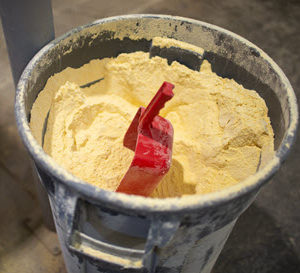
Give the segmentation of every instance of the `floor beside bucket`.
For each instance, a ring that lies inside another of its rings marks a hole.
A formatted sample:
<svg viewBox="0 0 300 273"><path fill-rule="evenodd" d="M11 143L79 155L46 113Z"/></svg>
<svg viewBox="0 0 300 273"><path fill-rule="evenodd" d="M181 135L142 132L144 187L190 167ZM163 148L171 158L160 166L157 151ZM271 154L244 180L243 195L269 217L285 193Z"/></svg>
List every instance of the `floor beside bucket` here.
<svg viewBox="0 0 300 273"><path fill-rule="evenodd" d="M300 13L300 2L293 0L256 0L252 1L240 0L219 1L215 0L136 0L130 1L114 0L109 2L102 0L70 0L64 1L52 0L56 35L60 35L75 26L81 25L102 17L130 13L158 13L185 16L215 24L237 33L258 45L270 55L282 68L290 80L299 99L300 95L300 74L298 68L300 61L299 49L300 45L299 21ZM0 179L0 273L66 273L56 234L43 226L29 159L16 130L13 111L14 97L14 89L9 67L9 63L2 30L0 30ZM254 204L241 216L227 242L212 273L300 273L300 216L299 212L300 202L299 166L300 154L300 143L298 140L295 148L285 164L270 183L262 190Z"/></svg>

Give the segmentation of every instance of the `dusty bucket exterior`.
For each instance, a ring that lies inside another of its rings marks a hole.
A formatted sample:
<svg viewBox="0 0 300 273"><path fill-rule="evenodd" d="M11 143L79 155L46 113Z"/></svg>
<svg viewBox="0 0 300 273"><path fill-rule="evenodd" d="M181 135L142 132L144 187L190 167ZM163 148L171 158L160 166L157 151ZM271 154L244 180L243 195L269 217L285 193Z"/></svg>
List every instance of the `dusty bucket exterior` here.
<svg viewBox="0 0 300 273"><path fill-rule="evenodd" d="M237 35L221 28L202 22L185 18L160 15L129 15L103 19L73 30L45 46L31 61L24 71L17 87L15 110L18 127L24 143L33 159L42 182L47 190L68 273L91 272L156 272L209 273L224 245L236 221L243 211L252 203L260 189L276 171L287 155L295 139L298 120L298 113L295 95L289 82L278 66L259 48ZM204 48L205 52L204 58L211 62L213 70L220 76L233 78L247 88L257 90L266 101L275 135L275 143L276 155L263 169L239 184L218 192L204 195L156 200L106 191L83 182L56 164L52 158L45 154L38 140L33 137L29 128L30 112L32 104L50 76L61 71L67 67L79 67L92 59L108 57L114 57L123 52L148 51L151 44L151 39L156 36L175 38Z"/></svg>

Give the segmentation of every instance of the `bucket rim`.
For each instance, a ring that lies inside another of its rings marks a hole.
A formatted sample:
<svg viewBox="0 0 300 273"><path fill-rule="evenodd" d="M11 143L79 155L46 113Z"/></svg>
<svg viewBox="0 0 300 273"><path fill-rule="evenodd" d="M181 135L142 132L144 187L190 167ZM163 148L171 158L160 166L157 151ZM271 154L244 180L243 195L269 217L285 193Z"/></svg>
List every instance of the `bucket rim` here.
<svg viewBox="0 0 300 273"><path fill-rule="evenodd" d="M16 89L15 106L15 111L17 126L24 144L35 162L55 178L78 193L96 202L103 202L108 206L143 212L147 211L156 212L176 212L188 210L194 210L224 203L258 189L267 182L270 177L278 170L281 164L286 158L292 147L296 139L298 123L298 110L296 97L292 87L289 81L283 72L279 67L263 50L244 38L230 31L212 24L193 19L176 16L157 14L131 14L100 19L93 22L73 29L45 45L31 60L24 70L20 78ZM270 65L279 76L281 81L285 87L287 94L288 101L289 121L288 128L278 149L272 160L263 168L254 174L237 184L215 192L199 195L191 195L179 197L172 197L163 199L153 198L147 198L108 191L92 185L76 177L55 162L53 158L47 155L32 135L26 115L25 108L25 100L28 81L32 74L33 69L50 49L54 47L60 42L68 37L93 26L115 21L135 19L145 19L143 18L162 19L176 21L181 21L206 27L228 35L257 50Z"/></svg>

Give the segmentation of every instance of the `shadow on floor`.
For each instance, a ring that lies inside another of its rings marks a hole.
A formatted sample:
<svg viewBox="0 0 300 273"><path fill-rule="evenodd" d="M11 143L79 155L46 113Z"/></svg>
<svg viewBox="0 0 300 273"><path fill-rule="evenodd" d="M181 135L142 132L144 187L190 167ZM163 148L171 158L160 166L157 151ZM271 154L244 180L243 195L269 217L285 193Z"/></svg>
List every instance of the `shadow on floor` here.
<svg viewBox="0 0 300 273"><path fill-rule="evenodd" d="M240 218L232 232L216 264L212 273L292 273L300 273L300 262L289 239L276 224L274 220L263 210L254 205L252 205Z"/></svg>

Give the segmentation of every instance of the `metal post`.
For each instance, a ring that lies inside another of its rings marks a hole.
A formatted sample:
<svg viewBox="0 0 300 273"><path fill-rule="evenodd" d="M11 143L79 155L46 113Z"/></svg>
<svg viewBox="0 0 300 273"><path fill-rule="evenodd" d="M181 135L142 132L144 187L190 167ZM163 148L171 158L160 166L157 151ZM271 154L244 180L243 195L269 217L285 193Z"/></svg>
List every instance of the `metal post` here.
<svg viewBox="0 0 300 273"><path fill-rule="evenodd" d="M51 4L51 0L0 0L0 14L7 45L14 82L16 85L21 74L26 65L36 52L51 40L54 38L54 31L53 18Z"/></svg>
<svg viewBox="0 0 300 273"><path fill-rule="evenodd" d="M5 37L15 86L16 86L23 70L34 54L50 41L54 39L54 31L53 18L51 4L51 0L0 0L0 16L2 21L2 25ZM54 230L54 225L47 193L37 178L35 174L33 179L36 181L38 196L43 214L44 223L49 229Z"/></svg>

